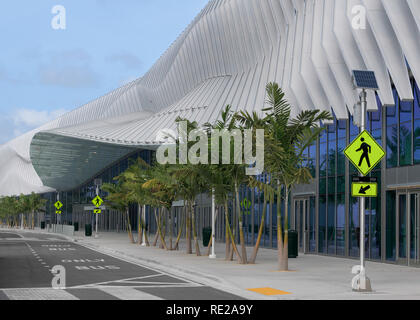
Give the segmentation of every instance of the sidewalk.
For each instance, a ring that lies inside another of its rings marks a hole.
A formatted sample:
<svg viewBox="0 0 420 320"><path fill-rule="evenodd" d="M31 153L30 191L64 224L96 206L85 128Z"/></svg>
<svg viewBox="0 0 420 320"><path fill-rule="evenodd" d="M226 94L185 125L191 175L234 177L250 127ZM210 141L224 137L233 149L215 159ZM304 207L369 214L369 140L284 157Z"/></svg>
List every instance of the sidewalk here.
<svg viewBox="0 0 420 320"><path fill-rule="evenodd" d="M191 279L241 296L250 299L400 299L420 299L420 268L407 267L373 262L366 262L367 273L370 278L374 292L370 293L357 293L351 291L352 266L358 264L357 260L311 255L300 255L295 259L289 259L289 266L290 272L276 272L276 250L260 248L256 265L240 265L233 261L224 261L224 243L216 243L216 259L210 259L206 256L186 255L185 250L185 243L180 243L180 251L167 251L154 247L143 247L137 244L131 244L126 233L102 232L99 238L87 237L81 232L76 232L74 240L83 245L102 251L120 256L132 261L137 261L148 266L183 276ZM266 287L283 291L290 294L265 295L246 290ZM206 254L208 248L203 248L201 243L200 249L202 254ZM252 248L247 248L248 258L251 254Z"/></svg>

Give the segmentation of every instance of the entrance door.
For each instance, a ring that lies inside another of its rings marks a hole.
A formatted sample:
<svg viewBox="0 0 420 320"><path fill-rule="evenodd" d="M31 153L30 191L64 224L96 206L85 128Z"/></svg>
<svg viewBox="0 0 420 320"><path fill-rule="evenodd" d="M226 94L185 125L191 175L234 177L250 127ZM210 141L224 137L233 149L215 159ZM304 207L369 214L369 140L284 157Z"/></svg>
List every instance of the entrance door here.
<svg viewBox="0 0 420 320"><path fill-rule="evenodd" d="M315 252L316 247L315 230L315 197L301 197L299 198L295 198L294 203L295 207L294 214L294 227L298 234L298 244L299 252L305 253L310 252Z"/></svg>
<svg viewBox="0 0 420 320"><path fill-rule="evenodd" d="M397 192L397 214L396 218L397 238L397 262L402 264L413 265L420 265L420 191L410 191L406 192Z"/></svg>

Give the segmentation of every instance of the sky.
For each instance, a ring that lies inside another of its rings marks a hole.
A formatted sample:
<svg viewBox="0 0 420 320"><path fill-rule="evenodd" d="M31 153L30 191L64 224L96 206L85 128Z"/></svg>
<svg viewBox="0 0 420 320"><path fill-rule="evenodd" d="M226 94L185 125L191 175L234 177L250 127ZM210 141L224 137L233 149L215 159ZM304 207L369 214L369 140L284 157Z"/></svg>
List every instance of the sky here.
<svg viewBox="0 0 420 320"><path fill-rule="evenodd" d="M156 61L202 9L209 0L1 0L0 5L0 145L65 113L99 97L124 84L142 76ZM62 6L59 11L51 12L56 5ZM65 8L65 30L64 21L58 17L64 13Z"/></svg>

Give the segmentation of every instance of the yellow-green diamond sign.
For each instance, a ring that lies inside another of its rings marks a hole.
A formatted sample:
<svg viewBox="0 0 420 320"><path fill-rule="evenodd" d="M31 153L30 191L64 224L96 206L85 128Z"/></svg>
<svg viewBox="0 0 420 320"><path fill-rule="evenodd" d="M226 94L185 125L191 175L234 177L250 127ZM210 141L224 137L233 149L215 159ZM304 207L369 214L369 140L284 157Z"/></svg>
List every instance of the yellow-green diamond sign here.
<svg viewBox="0 0 420 320"><path fill-rule="evenodd" d="M349 159L352 164L357 168L359 172L365 176L378 164L385 155L385 152L382 148L370 134L369 132L365 130L349 145L347 147L344 151L345 156Z"/></svg>
<svg viewBox="0 0 420 320"><path fill-rule="evenodd" d="M98 196L96 196L92 201L92 202L95 206L99 208L103 202L103 200Z"/></svg>
<svg viewBox="0 0 420 320"><path fill-rule="evenodd" d="M58 211L63 205L60 201L59 201L58 201L53 205L55 206Z"/></svg>

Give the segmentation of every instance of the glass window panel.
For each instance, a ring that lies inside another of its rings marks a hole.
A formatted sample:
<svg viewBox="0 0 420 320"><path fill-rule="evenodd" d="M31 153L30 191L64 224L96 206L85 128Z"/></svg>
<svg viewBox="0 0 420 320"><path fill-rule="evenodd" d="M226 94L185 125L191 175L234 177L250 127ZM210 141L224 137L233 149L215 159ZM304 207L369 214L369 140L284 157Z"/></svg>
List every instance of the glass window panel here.
<svg viewBox="0 0 420 320"><path fill-rule="evenodd" d="M329 137L328 146L328 175L332 176L336 174L336 148L337 148L336 144L336 140L332 138L330 139ZM335 138L335 134L334 132L334 136Z"/></svg>
<svg viewBox="0 0 420 320"><path fill-rule="evenodd" d="M386 194L386 252L386 260L395 260L396 256L396 224L395 226L396 220L396 191L387 191Z"/></svg>
<svg viewBox="0 0 420 320"><path fill-rule="evenodd" d="M326 130L323 130L320 135L320 140L321 144L322 142L326 142L327 140L327 134ZM325 129L327 129L326 127Z"/></svg>
<svg viewBox="0 0 420 320"><path fill-rule="evenodd" d="M406 253L407 247L407 223L406 219L407 213L407 196L404 194L400 195L399 196L399 249L399 258L405 258L407 257Z"/></svg>
<svg viewBox="0 0 420 320"><path fill-rule="evenodd" d="M308 166L311 174L315 179L316 173L316 144L314 144L309 147L309 159Z"/></svg>
<svg viewBox="0 0 420 320"><path fill-rule="evenodd" d="M375 198L371 198L370 222L370 230L371 234L370 247L370 259L381 259L381 200L380 183L380 179L378 179L378 196ZM380 177L380 173L376 176ZM376 175L371 175L374 176Z"/></svg>
<svg viewBox="0 0 420 320"><path fill-rule="evenodd" d="M127 158L123 160L120 163L120 172L124 172L128 167L128 160Z"/></svg>
<svg viewBox="0 0 420 320"><path fill-rule="evenodd" d="M413 132L414 138L413 146L414 152L414 163L416 164L420 164L420 120L415 120L414 123L414 134Z"/></svg>
<svg viewBox="0 0 420 320"><path fill-rule="evenodd" d="M319 196L319 217L318 246L318 252L321 253L326 253L326 251L327 247L325 242L326 236L326 196Z"/></svg>
<svg viewBox="0 0 420 320"><path fill-rule="evenodd" d="M337 179L337 193L345 193L345 177L343 176L338 176Z"/></svg>
<svg viewBox="0 0 420 320"><path fill-rule="evenodd" d="M400 104L400 122L411 122L412 118L413 102L408 102L401 101Z"/></svg>
<svg viewBox="0 0 420 320"><path fill-rule="evenodd" d="M349 242L349 255L355 257L359 256L359 243L360 239L359 216L359 205L358 198L355 198L350 196L350 203L349 226L350 237Z"/></svg>
<svg viewBox="0 0 420 320"><path fill-rule="evenodd" d="M345 159L344 151L347 146L346 141L345 139L339 139L337 143L337 175L341 175L345 174Z"/></svg>
<svg viewBox="0 0 420 320"><path fill-rule="evenodd" d="M320 173L319 173L321 177L324 176L326 176L326 168L327 152L327 148L326 143L321 143L320 146L320 163L319 167Z"/></svg>
<svg viewBox="0 0 420 320"><path fill-rule="evenodd" d="M336 251L337 255L342 255L342 257L345 253L345 195L343 194L338 194L337 197L336 203L337 209L336 216L337 214L336 221L336 247L337 245Z"/></svg>
<svg viewBox="0 0 420 320"><path fill-rule="evenodd" d="M387 167L392 168L390 167L395 167L397 166L398 154L398 142L397 127L396 125L392 125L387 127Z"/></svg>
<svg viewBox="0 0 420 320"><path fill-rule="evenodd" d="M412 126L411 122L407 122L409 123L401 123L400 126L400 136L399 140L400 144L399 155L399 161L400 166L409 165L411 165L412 151Z"/></svg>
<svg viewBox="0 0 420 320"><path fill-rule="evenodd" d="M327 231L328 253L329 254L335 255L335 214L336 216L335 209L336 206L335 201L335 195L331 193L328 197L327 220L328 227Z"/></svg>
<svg viewBox="0 0 420 320"><path fill-rule="evenodd" d="M335 177L329 177L328 180L328 193L333 194L331 193L335 193L336 189L335 181Z"/></svg>
<svg viewBox="0 0 420 320"><path fill-rule="evenodd" d="M420 90L417 84L418 83L414 83L414 118L416 119L420 119Z"/></svg>
<svg viewBox="0 0 420 320"><path fill-rule="evenodd" d="M310 197L309 216L309 226L308 224L309 232L309 251L312 252L316 252L316 239L315 220L315 205L316 197Z"/></svg>
<svg viewBox="0 0 420 320"><path fill-rule="evenodd" d="M326 194L326 178L320 178L319 181L319 193L322 194Z"/></svg>

